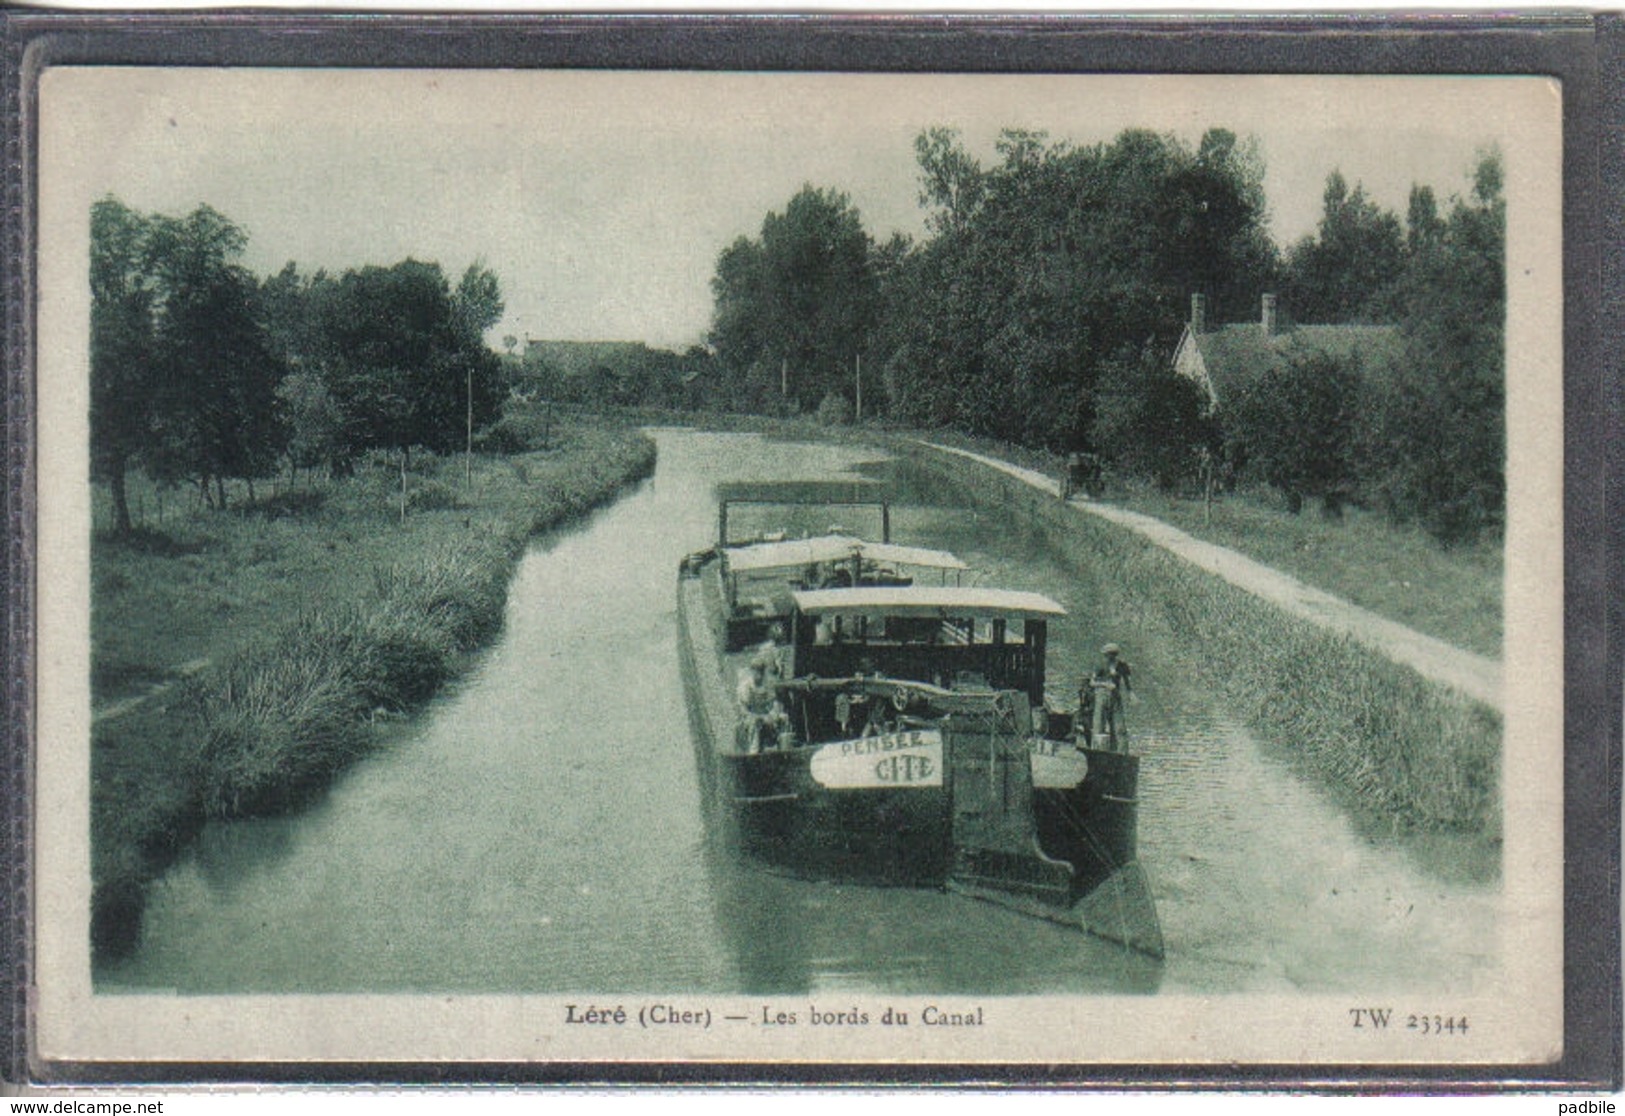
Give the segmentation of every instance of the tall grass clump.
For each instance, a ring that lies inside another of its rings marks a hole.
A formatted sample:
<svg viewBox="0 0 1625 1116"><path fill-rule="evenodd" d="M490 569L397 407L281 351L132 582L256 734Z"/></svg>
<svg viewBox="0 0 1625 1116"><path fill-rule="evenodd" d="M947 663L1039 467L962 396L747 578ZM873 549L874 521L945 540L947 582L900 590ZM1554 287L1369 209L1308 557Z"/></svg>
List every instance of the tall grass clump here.
<svg viewBox="0 0 1625 1116"><path fill-rule="evenodd" d="M1499 836L1502 720L1495 711L1342 636L1295 617L1195 567L1121 527L1072 510L1011 477L987 468L968 469L927 449L910 453L927 470L950 478L975 500L1027 514L1045 530L1066 560L1112 589L1117 606L1169 641L1239 717L1274 749L1361 813L1403 829L1444 830Z"/></svg>
<svg viewBox="0 0 1625 1116"><path fill-rule="evenodd" d="M545 493L530 508L523 528L527 534L538 534L568 522L590 511L602 503L603 477L608 476L622 477L622 483L630 484L652 475L656 462L656 446L647 437L609 441L593 453L564 464Z"/></svg>
<svg viewBox="0 0 1625 1116"><path fill-rule="evenodd" d="M412 618L444 634L457 650L470 650L487 642L501 629L511 557L510 549L495 535L484 535L468 541L440 546L425 557L374 571L374 597L398 616Z"/></svg>
<svg viewBox="0 0 1625 1116"><path fill-rule="evenodd" d="M203 806L209 816L219 818L268 813L286 808L323 779L363 754L365 742L362 719L366 709L355 663L345 651L354 641L329 620L306 617L266 644L245 649L197 687L198 714L202 725Z"/></svg>
<svg viewBox="0 0 1625 1116"><path fill-rule="evenodd" d="M1153 596L1146 587L1167 586L1146 605L1160 613L1161 626L1202 651L1196 661L1212 664L1207 681L1217 684L1246 722L1334 791L1374 815L1388 818L1396 827L1473 832L1498 832L1501 719L1496 712L1345 636L1296 618L1167 554L1144 554L1140 569L1124 572L1143 599Z"/></svg>

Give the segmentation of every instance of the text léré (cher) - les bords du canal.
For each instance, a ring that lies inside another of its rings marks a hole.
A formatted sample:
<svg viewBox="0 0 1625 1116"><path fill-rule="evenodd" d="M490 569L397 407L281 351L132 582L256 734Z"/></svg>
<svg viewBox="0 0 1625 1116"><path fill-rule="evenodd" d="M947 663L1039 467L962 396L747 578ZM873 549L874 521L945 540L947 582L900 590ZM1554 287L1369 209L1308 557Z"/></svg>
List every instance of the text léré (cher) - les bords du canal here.
<svg viewBox="0 0 1625 1116"><path fill-rule="evenodd" d="M788 1007L774 1003L763 1003L749 1007L732 1004L722 1007L702 1004L657 1001L641 1003L587 1004L565 1003L562 1021L565 1025L609 1028L634 1027L649 1029L668 1027L710 1029L714 1024L771 1027L906 1027L916 1025L932 1027L980 1027L988 1025L987 1008L981 1004L945 1006L930 1002L880 1005L869 1008L850 1007L837 1009L811 1004Z"/></svg>

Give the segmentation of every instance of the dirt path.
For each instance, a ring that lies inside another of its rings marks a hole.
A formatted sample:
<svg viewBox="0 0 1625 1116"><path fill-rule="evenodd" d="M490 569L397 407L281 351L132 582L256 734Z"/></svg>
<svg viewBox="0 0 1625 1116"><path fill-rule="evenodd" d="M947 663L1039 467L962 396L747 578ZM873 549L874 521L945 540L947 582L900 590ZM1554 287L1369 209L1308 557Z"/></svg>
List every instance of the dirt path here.
<svg viewBox="0 0 1625 1116"><path fill-rule="evenodd" d="M167 691L179 682L197 673L209 665L209 659L196 659L184 663L174 669L175 677L156 683L143 692L121 699L93 712L93 722L99 723L117 718L137 708L149 700Z"/></svg>
<svg viewBox="0 0 1625 1116"><path fill-rule="evenodd" d="M1498 711L1503 710L1500 662L1462 649L1385 618L1227 548L1200 540L1153 517L1079 497L1069 501L1070 506L1126 527L1180 557L1238 587L1317 625L1346 635L1433 680L1449 686ZM931 448L967 458L1005 473L1058 498L1058 481L1044 474L977 453L930 442L919 443Z"/></svg>

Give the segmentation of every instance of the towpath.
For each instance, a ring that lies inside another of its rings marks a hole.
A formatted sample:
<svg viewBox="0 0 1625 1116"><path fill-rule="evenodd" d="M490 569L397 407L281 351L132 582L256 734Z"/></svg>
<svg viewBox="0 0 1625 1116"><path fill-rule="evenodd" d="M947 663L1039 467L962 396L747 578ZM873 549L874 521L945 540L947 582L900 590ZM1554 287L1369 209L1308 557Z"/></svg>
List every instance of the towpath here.
<svg viewBox="0 0 1625 1116"><path fill-rule="evenodd" d="M174 668L173 677L157 682L144 691L112 703L98 710L93 710L93 722L98 723L121 717L170 689L177 683L196 674L209 665L209 659L194 659Z"/></svg>
<svg viewBox="0 0 1625 1116"><path fill-rule="evenodd" d="M1193 564L1254 595L1322 627L1346 635L1433 680L1449 686L1498 711L1503 711L1501 663L1459 648L1371 612L1230 549L1194 537L1153 517L1079 497L1068 501L1071 507L1123 526ZM1058 498L1058 481L1042 473L968 450L922 441L921 445L969 459L1005 473Z"/></svg>

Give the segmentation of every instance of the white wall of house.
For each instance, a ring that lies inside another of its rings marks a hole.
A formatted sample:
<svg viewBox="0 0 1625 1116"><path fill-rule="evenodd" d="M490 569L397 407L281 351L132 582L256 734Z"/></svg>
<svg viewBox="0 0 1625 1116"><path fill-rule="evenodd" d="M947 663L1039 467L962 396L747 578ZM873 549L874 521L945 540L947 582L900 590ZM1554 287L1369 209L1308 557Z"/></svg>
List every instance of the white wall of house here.
<svg viewBox="0 0 1625 1116"><path fill-rule="evenodd" d="M1195 333L1187 323L1176 348L1173 359L1173 368L1176 373L1194 381L1202 388L1207 400L1207 405L1210 410L1215 404L1215 397L1203 357L1195 340Z"/></svg>

